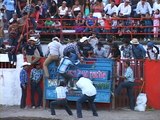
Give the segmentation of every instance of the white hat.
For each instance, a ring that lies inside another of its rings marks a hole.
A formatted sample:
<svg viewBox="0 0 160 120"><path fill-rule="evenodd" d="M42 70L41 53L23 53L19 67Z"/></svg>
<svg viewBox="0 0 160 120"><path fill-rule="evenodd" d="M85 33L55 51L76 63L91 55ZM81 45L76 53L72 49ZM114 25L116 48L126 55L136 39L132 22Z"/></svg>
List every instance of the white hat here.
<svg viewBox="0 0 160 120"><path fill-rule="evenodd" d="M37 42L38 39L34 38L36 37L31 37L30 36L29 41L32 41Z"/></svg>
<svg viewBox="0 0 160 120"><path fill-rule="evenodd" d="M132 44L139 44L138 39L137 38L133 38L130 42Z"/></svg>
<svg viewBox="0 0 160 120"><path fill-rule="evenodd" d="M59 43L60 41L61 40L57 37L52 38L52 41L57 40L58 40Z"/></svg>
<svg viewBox="0 0 160 120"><path fill-rule="evenodd" d="M24 62L21 67L32 65L30 64L32 63Z"/></svg>
<svg viewBox="0 0 160 120"><path fill-rule="evenodd" d="M87 40L90 39L85 36L81 38L80 41L82 43Z"/></svg>
<svg viewBox="0 0 160 120"><path fill-rule="evenodd" d="M130 0L125 0L125 2L130 2Z"/></svg>

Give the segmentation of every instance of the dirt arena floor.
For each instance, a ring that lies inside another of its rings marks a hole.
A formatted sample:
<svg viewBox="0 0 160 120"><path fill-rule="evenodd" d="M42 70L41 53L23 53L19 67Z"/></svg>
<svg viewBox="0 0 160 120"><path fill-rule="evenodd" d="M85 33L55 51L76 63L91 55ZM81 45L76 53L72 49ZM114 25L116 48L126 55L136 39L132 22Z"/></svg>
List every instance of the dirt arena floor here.
<svg viewBox="0 0 160 120"><path fill-rule="evenodd" d="M66 112L65 110L61 109L60 108L56 109L56 115L54 116L50 115L50 109L42 109L44 108L38 109L33 109L29 108L25 109L20 109L19 106L11 106L13 107L5 106L0 106L0 120L77 120L76 111L75 109L72 109L73 113L73 116L69 116ZM145 112L141 112L133 111L127 109L109 110L97 110L99 116L97 117L92 116L92 112L88 109L83 110L83 116L82 120L160 120L160 110L150 110Z"/></svg>

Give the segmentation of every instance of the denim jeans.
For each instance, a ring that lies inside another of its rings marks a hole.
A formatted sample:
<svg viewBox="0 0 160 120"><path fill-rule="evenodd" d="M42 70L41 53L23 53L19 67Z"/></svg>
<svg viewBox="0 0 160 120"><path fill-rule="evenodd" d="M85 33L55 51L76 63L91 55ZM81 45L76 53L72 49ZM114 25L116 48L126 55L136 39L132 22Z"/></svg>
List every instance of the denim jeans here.
<svg viewBox="0 0 160 120"><path fill-rule="evenodd" d="M14 11L12 11L6 10L7 20L9 21L12 17L12 16L14 13Z"/></svg>
<svg viewBox="0 0 160 120"><path fill-rule="evenodd" d="M21 83L22 96L21 97L20 108L25 108L26 107L26 103L27 91L27 85L26 87L27 83L25 86L25 89L22 85Z"/></svg>
<svg viewBox="0 0 160 120"><path fill-rule="evenodd" d="M116 90L115 91L115 95L119 95L122 89L125 88L127 89L127 94L129 98L130 109L134 110L135 103L134 102L133 89L134 84L135 86L134 82L121 82L118 86Z"/></svg>
<svg viewBox="0 0 160 120"><path fill-rule="evenodd" d="M15 45L14 47L12 47L9 49L8 56L10 63L12 61L13 62L17 62L16 47Z"/></svg>
<svg viewBox="0 0 160 120"><path fill-rule="evenodd" d="M34 100L35 96L35 92L39 93L38 94L38 100L37 107L38 107L42 105L42 94L43 96L42 90L39 83L37 83L33 81L31 83L31 100L32 106L35 106L35 98Z"/></svg>
<svg viewBox="0 0 160 120"><path fill-rule="evenodd" d="M94 104L94 100L96 96L97 95L92 96L88 96L84 94L83 96L82 94L82 98L81 96L76 103L77 112L77 116L78 118L82 118L82 103L86 102L88 100L89 103L94 116L98 116L96 109L95 102Z"/></svg>

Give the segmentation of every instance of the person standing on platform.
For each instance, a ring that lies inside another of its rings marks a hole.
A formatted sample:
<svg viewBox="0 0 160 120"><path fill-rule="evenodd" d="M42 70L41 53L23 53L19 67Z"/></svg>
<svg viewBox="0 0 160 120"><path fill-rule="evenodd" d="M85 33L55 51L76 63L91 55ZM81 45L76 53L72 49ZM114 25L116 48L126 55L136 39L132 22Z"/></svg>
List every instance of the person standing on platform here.
<svg viewBox="0 0 160 120"><path fill-rule="evenodd" d="M135 86L134 79L135 81L134 76L134 74L132 68L130 66L130 62L128 59L125 63L125 68L126 68L125 72L123 76L117 76L123 80L124 81L120 82L116 90L115 89L115 94L116 96L120 94L122 89L125 88L127 89L127 94L129 98L129 103L131 111L132 110L134 110L135 103L134 103L133 88L134 84Z"/></svg>
<svg viewBox="0 0 160 120"><path fill-rule="evenodd" d="M21 100L20 104L20 108L24 109L26 106L26 102L27 90L28 76L27 71L29 67L31 64L27 62L24 62L22 65L23 68L20 73L20 84L22 92Z"/></svg>
<svg viewBox="0 0 160 120"><path fill-rule="evenodd" d="M78 118L82 118L83 117L82 114L82 103L86 102L87 101L89 102L93 113L93 116L98 116L96 109L95 103L94 102L97 92L95 87L94 86L92 81L88 78L83 77L83 76L82 74L78 74L78 79L79 79L76 84L78 88L80 88L82 90L82 94L84 94L77 100L76 104L77 112L77 116Z"/></svg>
<svg viewBox="0 0 160 120"><path fill-rule="evenodd" d="M43 93L41 87L40 86L40 82L43 76L43 70L41 68L40 63L36 63L35 66L36 67L31 70L30 78L31 82L31 100L33 110L35 107L35 98L34 100L35 96L35 92L37 91L38 95L38 103L36 107L39 108L41 108L42 102L42 97Z"/></svg>
<svg viewBox="0 0 160 120"><path fill-rule="evenodd" d="M73 114L67 102L66 95L66 94L68 91L64 81L60 81L60 83L58 87L57 86L55 90L57 94L57 100L56 101L52 101L50 104L51 111L51 115L56 115L55 110L55 106L60 105L62 105L65 109L69 115L73 115Z"/></svg>

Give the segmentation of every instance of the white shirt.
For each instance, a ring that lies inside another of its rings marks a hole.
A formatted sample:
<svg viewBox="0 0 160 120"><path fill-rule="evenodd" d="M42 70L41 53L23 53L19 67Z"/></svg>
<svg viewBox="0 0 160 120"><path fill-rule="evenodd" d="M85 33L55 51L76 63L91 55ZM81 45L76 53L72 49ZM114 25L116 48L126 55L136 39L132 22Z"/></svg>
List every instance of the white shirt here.
<svg viewBox="0 0 160 120"><path fill-rule="evenodd" d="M96 89L93 85L93 83L90 79L83 77L81 77L77 82L76 84L78 88L79 87L82 91L82 94L84 94L88 96L92 96L96 95L97 91L96 93Z"/></svg>
<svg viewBox="0 0 160 120"><path fill-rule="evenodd" d="M119 12L124 15L130 15L131 13L131 6L129 5L125 6L125 3L121 3L118 7L117 10L117 14Z"/></svg>
<svg viewBox="0 0 160 120"><path fill-rule="evenodd" d="M112 8L111 5L112 4L107 4L104 9L104 11L107 11L107 14L112 15L115 11L117 14L117 6L115 4Z"/></svg>
<svg viewBox="0 0 160 120"><path fill-rule="evenodd" d="M67 88L62 86L58 86L60 87L56 87L56 90L55 88L57 95L57 99L61 99L66 98L66 92L68 92Z"/></svg>
<svg viewBox="0 0 160 120"><path fill-rule="evenodd" d="M60 43L56 41L52 41L52 42L48 44L48 47L50 55L58 55L59 57L60 53L60 47L62 46L61 43Z"/></svg>
<svg viewBox="0 0 160 120"><path fill-rule="evenodd" d="M63 10L61 5L59 8L59 14L61 15L65 15L67 13L68 9L68 7L64 7L66 8L64 9Z"/></svg>
<svg viewBox="0 0 160 120"><path fill-rule="evenodd" d="M157 10L158 8L160 11L160 2L159 4L156 2L154 2L153 7L153 11Z"/></svg>
<svg viewBox="0 0 160 120"><path fill-rule="evenodd" d="M94 37L94 39L91 35L89 38L90 38L89 43L93 46L91 47L95 48L97 43L99 42L97 37Z"/></svg>
<svg viewBox="0 0 160 120"><path fill-rule="evenodd" d="M100 50L97 48L94 49L94 54L97 56L95 57L102 58L106 57L106 52L105 48L102 47Z"/></svg>
<svg viewBox="0 0 160 120"><path fill-rule="evenodd" d="M147 2L144 3L146 4L142 5L141 1L137 3L136 12L138 14L146 14L148 11L151 16L152 13L152 9L149 3Z"/></svg>

